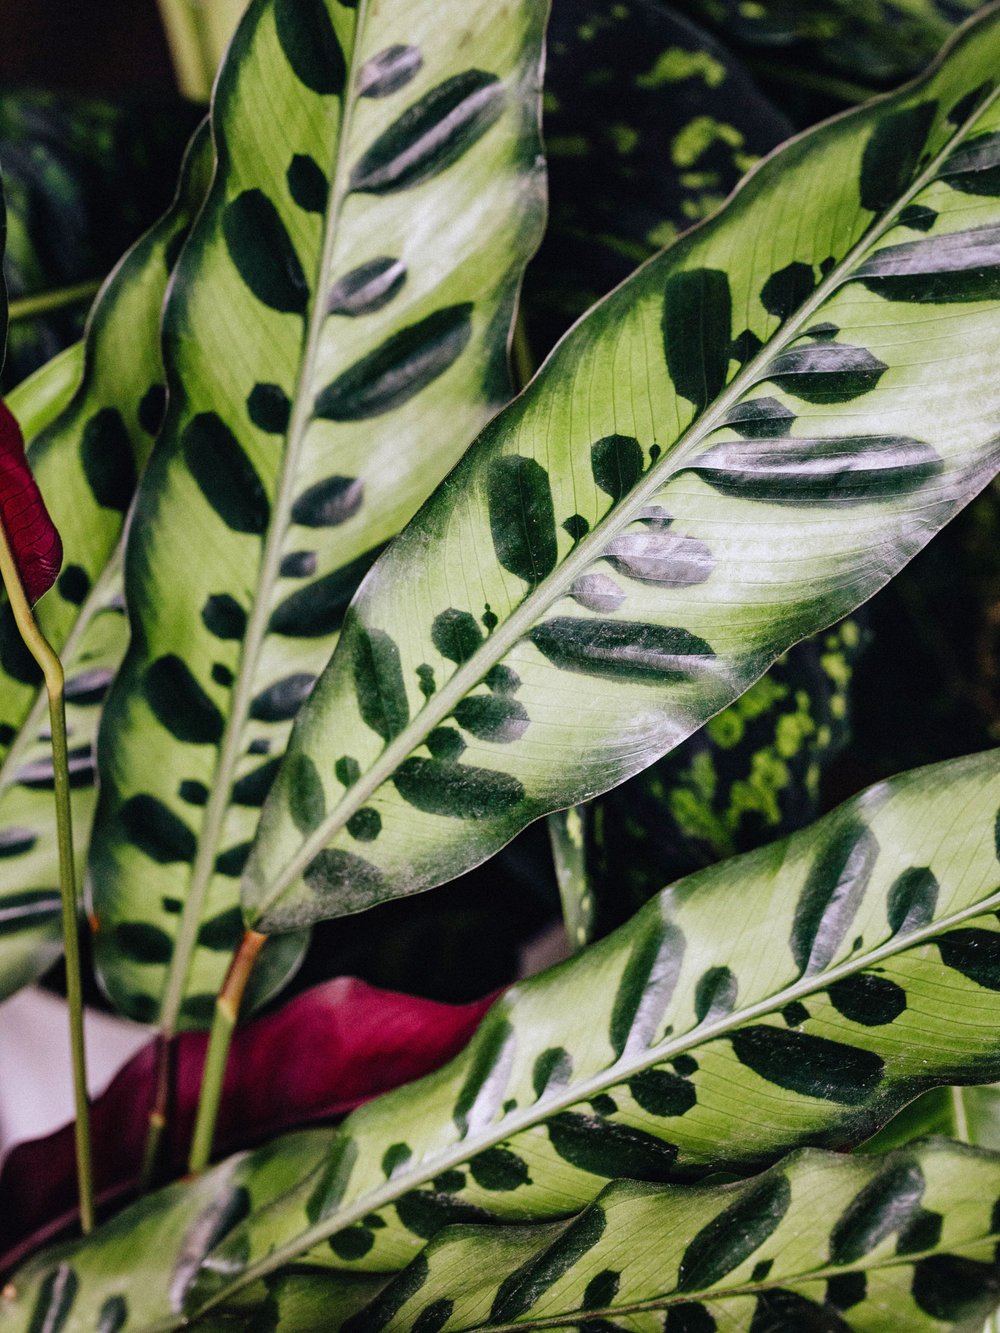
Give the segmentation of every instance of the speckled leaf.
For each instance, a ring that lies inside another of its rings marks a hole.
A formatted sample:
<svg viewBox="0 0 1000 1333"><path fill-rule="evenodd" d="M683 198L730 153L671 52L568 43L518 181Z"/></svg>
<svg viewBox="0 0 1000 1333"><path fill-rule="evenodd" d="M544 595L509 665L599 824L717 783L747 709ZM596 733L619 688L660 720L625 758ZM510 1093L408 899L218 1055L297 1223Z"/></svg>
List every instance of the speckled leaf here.
<svg viewBox="0 0 1000 1333"><path fill-rule="evenodd" d="M242 884L246 922L265 932L282 931L433 886L479 863L536 816L603 792L651 764L743 692L791 643L836 621L878 590L998 469L1000 323L1000 198L964 193L939 174L961 145L1000 124L996 57L1000 18L995 11L957 40L946 59L911 88L796 139L753 172L725 209L642 267L568 334L525 392L490 424L448 479L379 561L351 606L336 653L296 724L289 755L309 758L323 785L326 814L307 830L294 819L295 766L287 765L271 791ZM877 193L871 145L895 116L933 104L920 151L897 133L898 152L914 163L905 189L875 214L860 201ZM393 640L393 669L383 677L397 716L410 719L390 737L370 722L356 666L379 635ZM464 726L460 709L498 693L518 705L518 726L493 739ZM478 645L458 663L440 652L433 629L444 615L476 626ZM937 220L915 240L903 214L914 203L933 208ZM360 846L349 823L362 808L377 814L379 834ZM458 735L446 758L430 749L442 729ZM354 761L348 782L331 760L341 751Z"/></svg>
<svg viewBox="0 0 1000 1333"><path fill-rule="evenodd" d="M399 1271L449 1222L557 1221L592 1202L609 1180L628 1178L654 1184L692 1182L719 1169L743 1172L767 1166L796 1146L842 1147L865 1137L920 1091L937 1083L988 1081L1000 1076L1000 858L997 839L1000 752L993 751L901 776L871 789L791 838L681 880L641 910L629 924L568 962L518 985L493 1006L467 1049L447 1068L356 1111L328 1137L325 1161L272 1206L249 1215L207 1259L186 1307L191 1313L312 1252L332 1266L367 1272ZM135 1329L174 1328L162 1277L133 1269L135 1250L116 1249L99 1235L72 1260L81 1284L72 1329L87 1329L101 1299L114 1292L127 1296ZM26 1327L51 1264L38 1262L31 1284L15 1276L19 1297L8 1323L15 1333ZM267 1161L280 1159L281 1145L270 1146Z"/></svg>
<svg viewBox="0 0 1000 1333"><path fill-rule="evenodd" d="M63 539L65 555L60 576L36 608L37 623L63 658L75 846L81 859L86 848L95 801L93 748L103 697L126 648L127 630L121 597L120 548L125 513L162 416L163 388L157 329L171 260L204 193L209 166L207 137L201 132L192 145L178 198L168 212L122 260L96 300L84 344L49 363L11 393L8 402L24 425L29 461ZM39 976L60 948L58 857L52 810L53 777L46 698L39 671L21 641L6 600L0 618L0 996Z"/></svg>
<svg viewBox="0 0 1000 1333"><path fill-rule="evenodd" d="M395 1279L356 1278L353 1283L317 1264L271 1279L254 1301L250 1295L195 1322L196 1333L206 1333L241 1315L247 1328L270 1309L283 1333L308 1333L335 1327L346 1333L468 1333L486 1328L627 1329L632 1333L711 1333L715 1330L824 1330L828 1333L892 1333L901 1328L926 1333L989 1314L1000 1298L1000 1273L995 1258L1000 1217L1000 1156L938 1139L885 1157L853 1160L808 1149L795 1154L757 1179L736 1184L681 1188L618 1182L608 1185L588 1208L569 1221L538 1225L453 1225L444 1230ZM364 1282L380 1289L365 1302Z"/></svg>
<svg viewBox="0 0 1000 1333"><path fill-rule="evenodd" d="M240 25L216 86L211 123L221 163L207 204L180 262L164 318L171 406L160 445L140 489L126 563L127 599L137 632L102 723L101 801L90 862L100 930L96 956L107 990L123 1011L171 1030L204 1025L237 937L238 880L294 716L329 657L350 597L384 543L398 531L509 392L506 346L517 287L542 225L543 187L537 122L543 7L521 0L501 10L485 0L461 7L462 42L436 2L344 5L337 0L256 0ZM373 635L356 665L363 715L388 735L404 722L399 697L378 683L397 653L390 635ZM323 781L299 760L291 816L306 827L324 812ZM392 50L402 44L419 50L374 97ZM361 848L378 829L361 810L349 836ZM335 879L353 866L347 853L326 870ZM199 940L199 932L224 919L230 932ZM348 746L324 761L353 761Z"/></svg>

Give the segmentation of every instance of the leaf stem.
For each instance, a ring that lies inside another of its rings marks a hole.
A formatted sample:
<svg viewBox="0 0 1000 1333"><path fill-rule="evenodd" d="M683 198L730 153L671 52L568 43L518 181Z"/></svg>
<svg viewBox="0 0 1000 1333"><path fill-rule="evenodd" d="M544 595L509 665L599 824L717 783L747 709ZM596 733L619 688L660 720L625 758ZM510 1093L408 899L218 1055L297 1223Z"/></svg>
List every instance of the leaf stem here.
<svg viewBox="0 0 1000 1333"><path fill-rule="evenodd" d="M156 1180L165 1129L170 1117L173 1089L176 1046L172 1037L161 1032L156 1037L154 1100L148 1116L148 1126L140 1174L139 1190L141 1194L148 1192Z"/></svg>
<svg viewBox="0 0 1000 1333"><path fill-rule="evenodd" d="M247 985L267 936L248 928L237 947L217 998L205 1063L189 1160L189 1169L193 1174L204 1170L210 1159L225 1072L232 1036Z"/></svg>
<svg viewBox="0 0 1000 1333"><path fill-rule="evenodd" d="M81 283L12 300L8 307L8 321L12 323L17 321L31 318L70 306L82 304L91 300L98 292L102 284L102 280L90 280Z"/></svg>
<svg viewBox="0 0 1000 1333"><path fill-rule="evenodd" d="M198 0L158 0L160 15L167 38L179 90L186 96L201 102L208 102L215 74L204 29L204 19Z"/></svg>
<svg viewBox="0 0 1000 1333"><path fill-rule="evenodd" d="M68 768L63 668L59 658L41 632L28 601L5 530L0 523L0 574L7 591L14 618L24 643L42 671L49 700L60 887L75 1114L75 1140L81 1229L86 1235L94 1226L94 1205L84 1033L81 974L77 920L77 901Z"/></svg>

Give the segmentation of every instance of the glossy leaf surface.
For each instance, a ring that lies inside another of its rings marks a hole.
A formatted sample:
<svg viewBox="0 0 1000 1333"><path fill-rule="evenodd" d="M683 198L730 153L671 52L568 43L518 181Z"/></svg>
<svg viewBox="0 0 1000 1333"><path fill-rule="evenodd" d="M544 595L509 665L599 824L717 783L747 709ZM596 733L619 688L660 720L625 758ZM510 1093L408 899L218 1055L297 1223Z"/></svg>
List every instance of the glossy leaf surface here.
<svg viewBox="0 0 1000 1333"><path fill-rule="evenodd" d="M357 1110L326 1141L321 1164L268 1208L248 1212L211 1254L184 1299L171 1305L169 1276L181 1259L163 1247L141 1269L116 1239L159 1207L193 1227L197 1209L180 1194L170 1206L153 1198L63 1257L80 1285L68 1330L88 1328L105 1298L122 1297L131 1311L129 1329L173 1328L180 1317L312 1252L334 1266L369 1272L399 1271L446 1224L560 1220L591 1203L609 1180L628 1178L654 1183L691 1182L714 1170L757 1170L799 1145L843 1146L865 1137L921 1090L936 1083L991 1080L1000 1076L1000 857L997 844L1000 768L996 751L902 776L867 792L792 838L682 880L644 908L629 924L567 963L523 983L496 1002L467 1048L446 1069ZM27 1328L42 1283L54 1281L52 1260L42 1259L13 1281L20 1295L8 1315L11 1329ZM280 1142L263 1154L270 1171L282 1158Z"/></svg>
<svg viewBox="0 0 1000 1333"><path fill-rule="evenodd" d="M105 984L122 1011L168 1029L204 1026L240 927L237 883L295 714L330 654L349 598L382 545L402 526L509 391L505 348L520 274L539 236L543 197L537 121L543 8L526 0L499 11L487 0L461 6L462 42L437 3L344 6L337 0L258 0L237 31L215 91L213 125L220 165L206 209L179 264L164 321L171 410L160 445L141 486L127 559L127 596L136 633L101 726L102 795L91 864L99 917L98 960Z"/></svg>
<svg viewBox="0 0 1000 1333"><path fill-rule="evenodd" d="M1000 346L1000 204L989 170L964 166L971 144L987 163L1000 140L996 54L1000 21L996 12L965 32L942 65L908 90L797 139L753 172L725 210L646 265L568 334L525 393L494 421L372 572L349 611L335 655L303 712L264 814L242 884L245 919L263 932L283 931L435 885L486 858L535 816L605 791L646 767L740 694L795 640L838 619L881 587L998 469L1000 454L994 419L1000 400L994 365Z"/></svg>

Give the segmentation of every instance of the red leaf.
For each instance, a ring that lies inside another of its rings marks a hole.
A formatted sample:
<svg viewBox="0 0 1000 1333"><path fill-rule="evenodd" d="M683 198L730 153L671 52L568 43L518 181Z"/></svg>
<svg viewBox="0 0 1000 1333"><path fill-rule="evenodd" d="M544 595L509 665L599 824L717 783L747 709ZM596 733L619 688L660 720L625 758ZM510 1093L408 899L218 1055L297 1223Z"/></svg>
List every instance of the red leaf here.
<svg viewBox="0 0 1000 1333"><path fill-rule="evenodd" d="M331 981L301 994L281 1009L237 1029L226 1076L216 1139L217 1153L225 1154L293 1128L341 1115L371 1098L440 1067L460 1051L472 1035L495 996L459 1007L378 989L350 976ZM0 1174L0 1269L7 1269L76 1220L75 1163L71 1124L48 1136L19 1145L9 1155ZM156 1042L149 1043L118 1074L92 1108L95 1187L100 1205L120 1200L136 1191L156 1073ZM177 1106L168 1146L170 1175L184 1172L207 1041L206 1033L184 1033L176 1041Z"/></svg>
<svg viewBox="0 0 1000 1333"><path fill-rule="evenodd" d="M54 583L62 562L62 546L59 534L49 515L26 458L24 440L19 424L6 405L0 402L0 518L14 557L28 601L33 605Z"/></svg>

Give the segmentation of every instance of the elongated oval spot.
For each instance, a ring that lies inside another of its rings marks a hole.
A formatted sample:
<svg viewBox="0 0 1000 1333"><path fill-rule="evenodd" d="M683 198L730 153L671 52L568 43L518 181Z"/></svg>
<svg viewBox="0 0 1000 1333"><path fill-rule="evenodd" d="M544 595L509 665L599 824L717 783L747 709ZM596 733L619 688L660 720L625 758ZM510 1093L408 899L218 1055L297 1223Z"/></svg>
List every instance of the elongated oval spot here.
<svg viewBox="0 0 1000 1333"><path fill-rule="evenodd" d="M231 794L232 804L254 808L262 807L275 780L281 759L271 759L246 774L234 783Z"/></svg>
<svg viewBox="0 0 1000 1333"><path fill-rule="evenodd" d="M324 788L316 766L312 758L300 750L287 757L284 791L287 797L289 812L299 832L307 835L315 829L325 816L326 804Z"/></svg>
<svg viewBox="0 0 1000 1333"><path fill-rule="evenodd" d="M467 748L467 744L456 729L452 727L436 727L428 735L425 742L429 751L434 758L445 760L457 760Z"/></svg>
<svg viewBox="0 0 1000 1333"><path fill-rule="evenodd" d="M772 381L789 394L811 403L824 404L847 402L874 390L888 367L867 349L829 340L823 340L793 347L781 352L770 361L762 378Z"/></svg>
<svg viewBox="0 0 1000 1333"><path fill-rule="evenodd" d="M814 975L827 967L842 944L866 892L879 852L878 842L868 826L856 820L848 820L836 828L817 856L810 870L796 906L790 940L793 959L803 975Z"/></svg>
<svg viewBox="0 0 1000 1333"><path fill-rule="evenodd" d="M183 432L183 450L188 467L206 500L222 521L233 531L253 535L260 535L266 530L270 515L270 504L262 483L252 463L233 433L216 413L208 412L194 416Z"/></svg>
<svg viewBox="0 0 1000 1333"><path fill-rule="evenodd" d="M633 947L620 979L613 1004L609 1027L609 1042L617 1059L628 1050L641 1050L651 1042L662 1023L663 1015L673 995L684 955L685 941L682 932L674 925L656 917L645 928Z"/></svg>
<svg viewBox="0 0 1000 1333"><path fill-rule="evenodd" d="M317 417L337 421L355 421L375 417L399 408L448 370L460 356L471 336L471 302L441 309L391 336L380 346L357 362L318 394L314 408Z"/></svg>
<svg viewBox="0 0 1000 1333"><path fill-rule="evenodd" d="M938 178L957 191L975 196L1000 197L1000 132L990 132L970 139L948 156L938 174Z"/></svg>
<svg viewBox="0 0 1000 1333"><path fill-rule="evenodd" d="M953 1254L940 1254L921 1259L915 1264L911 1291L915 1304L925 1313L949 1326L974 1320L978 1322L995 1309L1000 1298L1000 1276L994 1263L980 1261Z"/></svg>
<svg viewBox="0 0 1000 1333"><path fill-rule="evenodd" d="M719 966L707 969L698 980L695 990L695 1013L699 1022L711 1021L730 1014L734 1009L738 992L738 980L729 967Z"/></svg>
<svg viewBox="0 0 1000 1333"><path fill-rule="evenodd" d="M600 613L609 614L618 609L625 599L625 591L611 579L604 575L591 573L579 576L572 584L570 594L577 603L589 610Z"/></svg>
<svg viewBox="0 0 1000 1333"><path fill-rule="evenodd" d="M242 874L249 856L251 846L250 842L244 842L226 849L216 857L214 868L217 874L232 878L239 878Z"/></svg>
<svg viewBox="0 0 1000 1333"><path fill-rule="evenodd" d="M596 441L591 450L591 468L596 485L616 503L631 491L643 474L643 457L642 448L634 437L617 434L612 434Z"/></svg>
<svg viewBox="0 0 1000 1333"><path fill-rule="evenodd" d="M111 668L94 667L76 674L67 681L65 687L65 701L77 707L92 707L102 702L114 677L114 672Z"/></svg>
<svg viewBox="0 0 1000 1333"><path fill-rule="evenodd" d="M925 1187L922 1171L916 1162L903 1160L887 1166L859 1192L839 1217L832 1229L830 1239L830 1262L836 1265L854 1264L876 1249L887 1237L902 1230L920 1207Z"/></svg>
<svg viewBox="0 0 1000 1333"><path fill-rule="evenodd" d="M274 12L278 38L284 54L297 78L311 90L322 95L339 95L345 90L346 66L343 52L324 0L275 0Z"/></svg>
<svg viewBox="0 0 1000 1333"><path fill-rule="evenodd" d="M81 438L80 454L84 475L97 503L103 507L123 513L127 510L134 494L137 481L136 464L130 437L121 415L117 409L109 407L100 410L86 422Z"/></svg>
<svg viewBox="0 0 1000 1333"><path fill-rule="evenodd" d="M508 1276L500 1283L490 1311L489 1324L506 1325L517 1321L531 1309L543 1295L561 1279L595 1247L605 1233L607 1220L604 1210L598 1205L592 1205L574 1221L557 1241Z"/></svg>
<svg viewBox="0 0 1000 1333"><path fill-rule="evenodd" d="M381 547L359 557L351 563L333 571L291 594L274 609L269 622L270 632L288 637L317 638L333 633L341 627L347 607L359 584L379 554Z"/></svg>
<svg viewBox="0 0 1000 1333"><path fill-rule="evenodd" d="M0 937L34 929L54 921L61 913L61 901L58 889L27 890L16 893L6 893L0 900Z"/></svg>
<svg viewBox="0 0 1000 1333"><path fill-rule="evenodd" d="M900 874L891 887L887 899L887 919L893 934L907 934L929 923L933 918L939 891L938 881L928 867L911 867Z"/></svg>
<svg viewBox="0 0 1000 1333"><path fill-rule="evenodd" d="M932 938L931 943L938 946L943 964L984 988L993 991L1000 991L1000 934L975 927L962 927Z"/></svg>
<svg viewBox="0 0 1000 1333"><path fill-rule="evenodd" d="M386 256L380 256L361 265L342 276L330 290L328 301L328 314L355 317L376 312L388 304L402 288L406 280L407 270L400 260Z"/></svg>
<svg viewBox="0 0 1000 1333"><path fill-rule="evenodd" d="M128 1305L124 1296L114 1295L104 1301L99 1312L95 1333L119 1333L128 1320Z"/></svg>
<svg viewBox="0 0 1000 1333"><path fill-rule="evenodd" d="M490 465L487 478L487 498L492 541L498 561L507 570L534 586L547 576L555 566L558 556L557 537L551 487L548 473L536 460L518 455L499 457Z"/></svg>
<svg viewBox="0 0 1000 1333"><path fill-rule="evenodd" d="M93 749L90 742L70 749L67 754L69 785L73 790L92 786L95 780L96 773ZM35 759L16 771L15 780L18 785L37 790L54 790L54 766L52 756Z"/></svg>
<svg viewBox="0 0 1000 1333"><path fill-rule="evenodd" d="M940 1213L922 1208L917 1210L909 1222L900 1231L896 1248L896 1255L918 1254L925 1251L932 1251L939 1247L943 1226L943 1218Z"/></svg>
<svg viewBox="0 0 1000 1333"><path fill-rule="evenodd" d="M291 720L309 695L315 682L315 676L308 673L295 673L274 683L255 697L250 705L250 718L267 722L278 722Z"/></svg>
<svg viewBox="0 0 1000 1333"><path fill-rule="evenodd" d="M376 629L367 630L359 626L351 644L353 677L359 711L364 722L384 740L389 741L405 728L409 720L409 707L398 648L394 640L384 631Z"/></svg>
<svg viewBox="0 0 1000 1333"><path fill-rule="evenodd" d="M313 528L326 528L340 525L357 513L363 503L364 483L356 478L333 475L311 486L296 499L291 510L292 521L302 526Z"/></svg>
<svg viewBox="0 0 1000 1333"><path fill-rule="evenodd" d="M564 1047L550 1047L543 1051L535 1061L532 1074L532 1085L536 1098L541 1098L546 1092L567 1084L572 1074L572 1059Z"/></svg>
<svg viewBox="0 0 1000 1333"><path fill-rule="evenodd" d="M516 699L499 694L469 696L461 700L454 710L453 716L462 728L482 740L500 743L510 743L519 739L529 725L529 718L526 709Z"/></svg>
<svg viewBox="0 0 1000 1333"><path fill-rule="evenodd" d="M852 1333L853 1326L835 1312L795 1291L776 1287L764 1289L756 1295L753 1317L746 1326L748 1333L798 1333L808 1329L812 1333Z"/></svg>
<svg viewBox="0 0 1000 1333"><path fill-rule="evenodd" d="M160 927L144 922L123 922L116 926L114 932L115 948L122 956L130 961L145 965L157 965L169 962L173 952L173 941L170 935Z"/></svg>
<svg viewBox="0 0 1000 1333"><path fill-rule="evenodd" d="M907 1007L906 992L902 987L888 979L869 973L861 973L842 978L828 988L830 1000L836 1010L851 1021L864 1026L879 1026L893 1022Z"/></svg>
<svg viewBox="0 0 1000 1333"><path fill-rule="evenodd" d="M261 190L254 188L245 191L228 204L223 214L223 232L230 257L241 278L257 299L270 308L281 313L305 314L308 301L308 286L295 248L275 205Z"/></svg>
<svg viewBox="0 0 1000 1333"><path fill-rule="evenodd" d="M197 939L198 945L211 951L231 953L243 934L243 921L241 909L237 906L226 910L204 922L199 929Z"/></svg>
<svg viewBox="0 0 1000 1333"><path fill-rule="evenodd" d="M60 1333L64 1330L79 1288L79 1279L73 1268L64 1261L49 1272L40 1285L33 1308L29 1333Z"/></svg>
<svg viewBox="0 0 1000 1333"><path fill-rule="evenodd" d="M987 225L978 228L882 247L862 262L851 276L870 290L890 301L942 304L995 300L1000 296L1000 225Z"/></svg>
<svg viewBox="0 0 1000 1333"><path fill-rule="evenodd" d="M531 1183L527 1166L523 1159L509 1149L500 1147L493 1147L479 1153L469 1159L469 1171L478 1186L486 1190L500 1192L509 1192Z"/></svg>
<svg viewBox="0 0 1000 1333"><path fill-rule="evenodd" d="M202 609L202 621L208 631L214 636L225 641L237 641L242 639L246 629L247 613L231 595L223 593L210 595L206 600Z"/></svg>
<svg viewBox="0 0 1000 1333"><path fill-rule="evenodd" d="M461 157L500 117L505 99L503 86L495 75L471 68L442 82L405 110L399 118L375 140L354 166L350 181L352 191L380 194L413 187L437 175Z"/></svg>
<svg viewBox="0 0 1000 1333"><path fill-rule="evenodd" d="M716 564L710 548L698 539L664 530L620 533L608 544L602 556L618 573L636 581L667 587L681 587L696 586L708 580Z"/></svg>
<svg viewBox="0 0 1000 1333"><path fill-rule="evenodd" d="M862 436L827 439L760 438L726 442L712 447L696 458L690 470L722 494L768 503L808 506L832 503L857 504L893 499L914 492L943 472L943 460L930 445L908 437Z"/></svg>
<svg viewBox="0 0 1000 1333"><path fill-rule="evenodd" d="M876 1089L884 1074L884 1062L878 1055L865 1049L791 1030L765 1025L741 1028L729 1037L738 1060L767 1081L800 1095L849 1106L863 1105Z"/></svg>
<svg viewBox="0 0 1000 1333"><path fill-rule="evenodd" d="M316 551L292 551L282 557L280 568L281 576L287 578L301 578L312 577L315 573L317 565Z"/></svg>
<svg viewBox="0 0 1000 1333"><path fill-rule="evenodd" d="M925 101L879 118L863 152L859 182L860 202L865 209L878 213L895 205L910 185L917 169L937 113L937 101Z"/></svg>
<svg viewBox="0 0 1000 1333"><path fill-rule="evenodd" d="M786 406L773 397L764 397L741 400L726 416L724 423L745 438L774 441L789 434L792 425L796 419L794 413Z"/></svg>
<svg viewBox="0 0 1000 1333"><path fill-rule="evenodd" d="M196 840L194 834L182 820L160 800L149 794L138 794L128 799L120 808L119 819L129 839L137 849L160 864L192 861L196 851Z"/></svg>
<svg viewBox="0 0 1000 1333"><path fill-rule="evenodd" d="M693 404L697 411L702 410L717 397L726 383L732 335L732 307L728 276L719 269L696 269L673 274L665 286L661 326L666 365L677 392Z"/></svg>
<svg viewBox="0 0 1000 1333"><path fill-rule="evenodd" d="M171 1310L176 1314L182 1311L189 1292L195 1283L205 1258L251 1211L250 1195L244 1186L224 1186L191 1223L180 1244L170 1277L168 1289Z"/></svg>
<svg viewBox="0 0 1000 1333"><path fill-rule="evenodd" d="M202 781L191 779L183 779L178 786L178 796L186 803L199 807L207 806L209 795L209 789Z"/></svg>
<svg viewBox="0 0 1000 1333"><path fill-rule="evenodd" d="M361 842L370 842L376 840L381 831L382 824L381 817L378 811L372 807L362 807L353 814L347 822L347 830L352 837Z"/></svg>
<svg viewBox="0 0 1000 1333"><path fill-rule="evenodd" d="M642 622L556 617L530 630L528 637L544 656L559 668L609 678L654 684L685 679L701 674L715 656L707 642L683 628L665 627Z"/></svg>
<svg viewBox="0 0 1000 1333"><path fill-rule="evenodd" d="M418 48L411 45L396 44L389 46L372 57L363 65L358 77L357 90L359 96L374 98L387 96L406 85L422 68L423 58Z"/></svg>
<svg viewBox="0 0 1000 1333"><path fill-rule="evenodd" d="M434 646L443 657L459 665L470 659L483 642L483 633L474 617L468 612L453 608L449 608L435 616L431 629L431 636Z"/></svg>
<svg viewBox="0 0 1000 1333"><path fill-rule="evenodd" d="M33 830L23 827L11 826L0 830L0 859L7 859L19 856L30 852L37 842L37 835Z"/></svg>
<svg viewBox="0 0 1000 1333"><path fill-rule="evenodd" d="M562 1112L549 1119L546 1125L552 1145L558 1155L571 1164L600 1178L615 1179L625 1177L657 1183L666 1183L671 1179L678 1148L645 1132L613 1121L572 1112Z"/></svg>
<svg viewBox="0 0 1000 1333"><path fill-rule="evenodd" d="M247 409L251 422L266 433L280 435L287 431L290 415L291 405L287 395L280 385L269 383L257 383L247 397Z"/></svg>
<svg viewBox="0 0 1000 1333"><path fill-rule="evenodd" d="M631 1096L642 1109L653 1115L661 1117L675 1117L682 1116L696 1105L697 1097L694 1085L689 1081L670 1071L661 1069L650 1069L642 1072L630 1080L627 1085Z"/></svg>
<svg viewBox="0 0 1000 1333"><path fill-rule="evenodd" d="M224 720L220 711L195 679L187 664L178 655L168 654L155 660L147 669L143 681L143 691L147 702L156 719L178 740L198 744L217 744L221 739L224 728Z"/></svg>
<svg viewBox="0 0 1000 1333"><path fill-rule="evenodd" d="M939 215L936 211L924 205L912 204L902 210L899 216L899 225L920 231L927 232L932 228Z"/></svg>
<svg viewBox="0 0 1000 1333"><path fill-rule="evenodd" d="M329 195L329 183L321 167L311 156L304 154L294 154L286 173L286 178L290 194L297 205L305 211L324 215Z"/></svg>
<svg viewBox="0 0 1000 1333"><path fill-rule="evenodd" d="M411 757L403 762L393 775L393 782L400 794L409 804L426 813L464 819L498 817L517 807L524 798L524 787L517 778L505 772L431 758Z"/></svg>
<svg viewBox="0 0 1000 1333"><path fill-rule="evenodd" d="M785 321L810 296L816 285L812 266L796 260L770 276L763 286L760 293L761 303L769 313Z"/></svg>
<svg viewBox="0 0 1000 1333"><path fill-rule="evenodd" d="M751 1187L704 1226L688 1244L678 1268L677 1290L684 1292L707 1290L739 1267L772 1236L786 1215L791 1202L791 1189L786 1175L769 1173L757 1184Z"/></svg>
<svg viewBox="0 0 1000 1333"><path fill-rule="evenodd" d="M308 866L303 876L306 885L321 902L328 897L336 906L337 914L362 910L379 901L383 894L384 878L381 871L370 862L354 854L338 848L322 850ZM265 917L264 924L270 919Z"/></svg>

